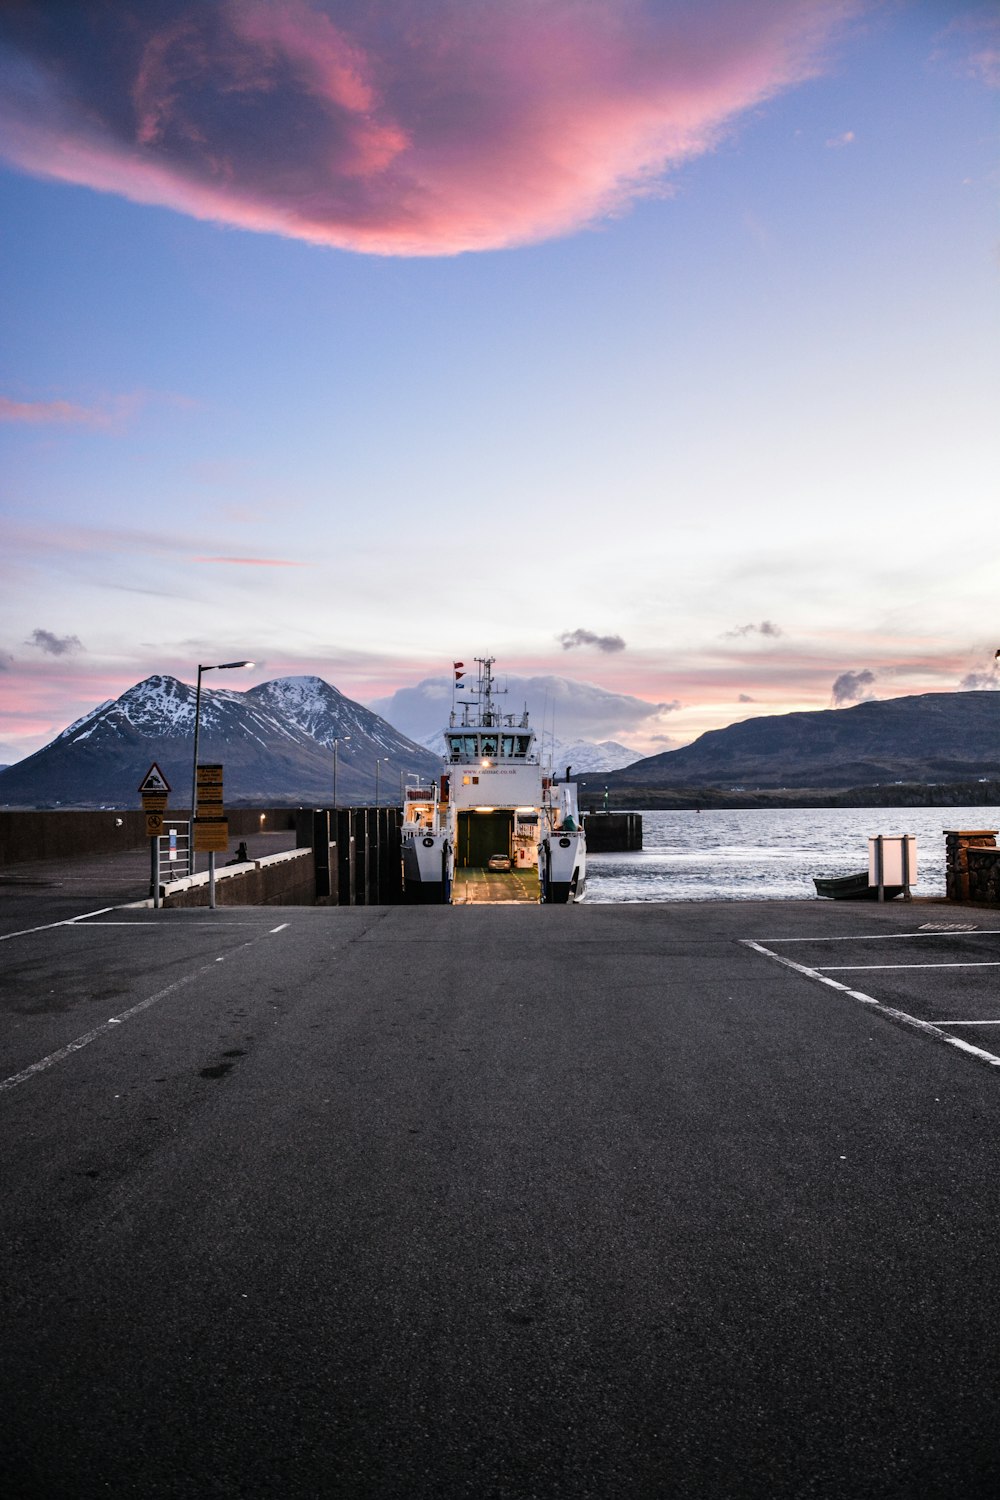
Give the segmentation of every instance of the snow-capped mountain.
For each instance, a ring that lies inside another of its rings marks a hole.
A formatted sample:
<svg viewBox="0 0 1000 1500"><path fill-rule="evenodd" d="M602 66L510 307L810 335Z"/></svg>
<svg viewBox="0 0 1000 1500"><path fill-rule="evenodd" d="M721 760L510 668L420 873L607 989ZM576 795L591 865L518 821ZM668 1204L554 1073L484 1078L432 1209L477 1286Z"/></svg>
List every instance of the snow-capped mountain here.
<svg viewBox="0 0 1000 1500"><path fill-rule="evenodd" d="M538 749L544 763L549 764L561 775L567 765L571 767L575 778L577 774L608 772L626 767L642 758L640 753L614 741L595 742L582 739L571 741L552 740L547 735L543 745L539 742ZM444 733L436 733L422 742L433 755L441 757L445 754Z"/></svg>
<svg viewBox="0 0 1000 1500"><path fill-rule="evenodd" d="M556 741L552 761L553 766L561 772L567 765L571 767L575 778L577 774L605 772L626 767L641 759L641 754L615 741L609 740L597 742L582 739L569 742Z"/></svg>
<svg viewBox="0 0 1000 1500"><path fill-rule="evenodd" d="M227 804L329 804L333 795L333 744L337 742L337 793L340 803L373 801L377 761L381 799L398 797L400 779L413 771L424 778L438 773L438 759L319 677L291 677L266 682L243 692L202 685L199 760L222 763ZM156 761L171 787L171 807L179 811L189 806L192 780L195 689L173 677L155 675L77 719L43 749L0 773L0 806L133 806L138 804L138 784L151 762Z"/></svg>

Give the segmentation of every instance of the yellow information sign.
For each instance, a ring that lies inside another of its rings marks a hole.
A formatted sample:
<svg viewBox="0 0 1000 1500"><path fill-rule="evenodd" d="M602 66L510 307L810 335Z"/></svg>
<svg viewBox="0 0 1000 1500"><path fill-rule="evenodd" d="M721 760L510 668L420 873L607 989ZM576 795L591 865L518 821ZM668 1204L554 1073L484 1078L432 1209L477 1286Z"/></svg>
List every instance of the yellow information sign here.
<svg viewBox="0 0 1000 1500"><path fill-rule="evenodd" d="M203 819L219 821L224 819L223 790L223 764L199 763L197 767L197 814L196 821ZM196 840L194 849L211 851L226 847L226 845L200 843Z"/></svg>
<svg viewBox="0 0 1000 1500"><path fill-rule="evenodd" d="M158 837L162 832L164 820L164 816L163 812L157 811L147 811L146 816L146 833L147 837L152 838Z"/></svg>
<svg viewBox="0 0 1000 1500"><path fill-rule="evenodd" d="M199 817L194 820L194 848L196 852L224 852L228 850L229 840L228 819L224 817Z"/></svg>

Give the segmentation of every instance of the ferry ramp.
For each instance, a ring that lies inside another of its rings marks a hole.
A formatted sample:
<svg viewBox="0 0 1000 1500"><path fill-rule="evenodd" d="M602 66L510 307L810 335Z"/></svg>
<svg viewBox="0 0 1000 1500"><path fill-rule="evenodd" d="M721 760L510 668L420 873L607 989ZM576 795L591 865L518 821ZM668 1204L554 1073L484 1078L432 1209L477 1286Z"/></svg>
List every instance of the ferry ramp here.
<svg viewBox="0 0 1000 1500"><path fill-rule="evenodd" d="M452 900L454 905L521 903L539 903L541 898L540 885L537 867L516 867L506 872L496 872L476 867L461 867L456 869L452 892Z"/></svg>

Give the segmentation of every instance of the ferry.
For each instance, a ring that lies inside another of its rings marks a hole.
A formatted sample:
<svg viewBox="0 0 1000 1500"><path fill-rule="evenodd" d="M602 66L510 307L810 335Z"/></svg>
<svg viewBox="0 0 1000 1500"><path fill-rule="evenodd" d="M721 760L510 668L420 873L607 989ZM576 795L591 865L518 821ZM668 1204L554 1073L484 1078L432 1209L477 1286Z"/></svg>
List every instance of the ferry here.
<svg viewBox="0 0 1000 1500"><path fill-rule="evenodd" d="M569 766L562 781L544 764L526 708L520 715L503 713L496 702L504 693L494 685L494 657L476 658L478 675L470 696L454 703L444 736L445 754L441 775L433 786L406 787L401 830L404 896L408 902L454 904L471 900L533 900L544 903L566 903L582 899L586 875L586 841L579 812L576 785L569 780ZM462 663L455 663L456 697L465 673Z"/></svg>

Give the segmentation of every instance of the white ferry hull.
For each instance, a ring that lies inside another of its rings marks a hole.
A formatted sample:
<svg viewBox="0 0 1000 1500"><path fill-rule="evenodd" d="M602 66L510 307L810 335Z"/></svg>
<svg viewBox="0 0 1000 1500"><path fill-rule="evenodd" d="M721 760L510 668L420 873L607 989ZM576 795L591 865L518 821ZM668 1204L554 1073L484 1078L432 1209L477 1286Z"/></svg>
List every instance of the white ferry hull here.
<svg viewBox="0 0 1000 1500"><path fill-rule="evenodd" d="M578 830L568 830L547 835L542 839L539 849L539 871L542 903L563 904L582 899L586 878L586 843L584 834Z"/></svg>
<svg viewBox="0 0 1000 1500"><path fill-rule="evenodd" d="M402 846L403 880L405 900L411 904L448 904L451 899L451 878L450 841L445 833L410 832L404 831Z"/></svg>

